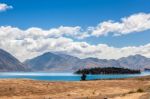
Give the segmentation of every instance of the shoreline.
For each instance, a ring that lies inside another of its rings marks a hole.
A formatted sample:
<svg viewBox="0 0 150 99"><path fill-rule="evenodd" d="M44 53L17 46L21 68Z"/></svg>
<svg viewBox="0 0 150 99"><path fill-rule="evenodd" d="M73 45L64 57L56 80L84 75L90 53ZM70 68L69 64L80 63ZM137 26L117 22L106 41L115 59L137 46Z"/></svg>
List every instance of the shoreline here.
<svg viewBox="0 0 150 99"><path fill-rule="evenodd" d="M35 80L39 81L37 80L44 81L59 81L57 82L62 81L62 82L65 81L71 82L74 81L79 81L81 80L81 76L83 75L79 75L71 73L44 73L46 72L38 74L37 72L28 72L22 73L10 72L8 73L1 73L0 78L1 79L13 79L17 78L18 79L22 79L22 78ZM143 72L139 74L121 74L117 75L117 74L112 75L114 74L110 74L104 75L106 74L96 75L92 75L88 74L86 78L87 81L100 80L113 80L126 79L130 78L141 77L145 76L150 75L150 73L144 72ZM54 77L55 76L57 77Z"/></svg>

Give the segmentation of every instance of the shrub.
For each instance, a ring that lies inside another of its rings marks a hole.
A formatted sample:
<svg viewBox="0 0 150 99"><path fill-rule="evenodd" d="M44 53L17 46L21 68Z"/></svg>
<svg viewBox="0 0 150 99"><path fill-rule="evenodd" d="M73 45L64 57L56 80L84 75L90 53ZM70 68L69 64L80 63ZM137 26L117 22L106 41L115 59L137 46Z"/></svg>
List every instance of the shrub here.
<svg viewBox="0 0 150 99"><path fill-rule="evenodd" d="M138 90L137 88L137 92L141 92L139 93L144 92L144 90L139 88Z"/></svg>

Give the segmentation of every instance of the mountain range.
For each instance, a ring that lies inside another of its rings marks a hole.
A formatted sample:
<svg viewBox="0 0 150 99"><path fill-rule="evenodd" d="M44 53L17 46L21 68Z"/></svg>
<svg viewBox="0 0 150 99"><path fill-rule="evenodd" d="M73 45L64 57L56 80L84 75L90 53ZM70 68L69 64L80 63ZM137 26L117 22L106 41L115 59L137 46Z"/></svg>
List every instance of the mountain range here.
<svg viewBox="0 0 150 99"><path fill-rule="evenodd" d="M25 61L24 64L28 65L31 69L33 71L43 71L60 72L72 72L76 71L80 69L86 68L101 67L120 67L132 69L138 69L143 70L145 68L150 68L150 58L147 58L141 55L134 55L126 57L123 57L117 60L113 59L107 60L108 59L104 59L92 58L93 57L82 59L72 56L64 54L61 54L48 52L46 53L45 53L32 59Z"/></svg>
<svg viewBox="0 0 150 99"><path fill-rule="evenodd" d="M0 71L38 71L57 72L72 72L76 71L80 69L86 68L101 67L122 67L132 69L138 69L142 70L145 68L150 68L150 58L145 57L141 55L134 55L126 57L122 57L122 58L116 60L114 59L101 59L89 57L90 58L80 59L80 58L65 54L55 53L48 52L36 57L32 59L29 59L22 63L23 62L21 62L9 53L1 49L0 50Z"/></svg>

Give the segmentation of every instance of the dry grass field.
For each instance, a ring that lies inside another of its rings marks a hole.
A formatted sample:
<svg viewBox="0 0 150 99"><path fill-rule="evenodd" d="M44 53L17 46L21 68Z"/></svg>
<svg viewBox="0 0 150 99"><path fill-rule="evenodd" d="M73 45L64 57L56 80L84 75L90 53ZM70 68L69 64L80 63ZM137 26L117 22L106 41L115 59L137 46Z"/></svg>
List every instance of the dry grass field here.
<svg viewBox="0 0 150 99"><path fill-rule="evenodd" d="M58 82L44 81L40 81L25 79L6 79L0 80L0 99L150 99L150 76L146 76L148 77L135 78L131 79L109 80L103 80L87 81L67 82Z"/></svg>

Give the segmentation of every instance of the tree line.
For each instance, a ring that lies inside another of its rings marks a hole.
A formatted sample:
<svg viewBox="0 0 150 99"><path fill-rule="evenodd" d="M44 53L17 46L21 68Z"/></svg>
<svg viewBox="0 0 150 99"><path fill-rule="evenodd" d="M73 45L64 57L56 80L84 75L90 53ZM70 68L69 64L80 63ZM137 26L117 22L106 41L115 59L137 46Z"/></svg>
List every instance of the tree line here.
<svg viewBox="0 0 150 99"><path fill-rule="evenodd" d="M105 67L103 68L97 67L93 68L80 69L75 72L77 74L138 74L142 72L139 70L134 70L126 68L111 67Z"/></svg>

